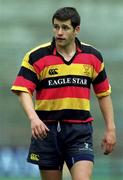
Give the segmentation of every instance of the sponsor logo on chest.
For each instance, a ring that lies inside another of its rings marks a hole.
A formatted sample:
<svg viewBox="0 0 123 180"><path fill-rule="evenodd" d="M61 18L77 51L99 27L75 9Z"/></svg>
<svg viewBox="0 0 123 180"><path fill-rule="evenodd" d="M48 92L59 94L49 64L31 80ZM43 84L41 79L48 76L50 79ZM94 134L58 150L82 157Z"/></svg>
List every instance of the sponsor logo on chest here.
<svg viewBox="0 0 123 180"><path fill-rule="evenodd" d="M68 78L64 77L66 78L52 79L48 80L48 85L50 86L65 85L85 85L86 87L87 83L87 79L83 78L71 77L66 77Z"/></svg>

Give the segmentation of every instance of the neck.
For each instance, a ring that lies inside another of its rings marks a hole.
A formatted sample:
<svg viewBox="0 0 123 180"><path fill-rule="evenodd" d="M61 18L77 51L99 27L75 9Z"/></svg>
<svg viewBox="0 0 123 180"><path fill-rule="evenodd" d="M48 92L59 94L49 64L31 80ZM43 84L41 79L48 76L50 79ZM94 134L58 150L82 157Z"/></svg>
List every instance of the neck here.
<svg viewBox="0 0 123 180"><path fill-rule="evenodd" d="M72 43L68 46L58 46L56 43L56 48L59 53L68 54L68 56L71 52L76 51L76 46L75 42L73 43Z"/></svg>
<svg viewBox="0 0 123 180"><path fill-rule="evenodd" d="M56 48L58 52L58 53L62 55L66 61L69 61L74 55L76 51L76 46L75 42L73 44L72 42L69 46L63 47L59 46L58 47L56 43Z"/></svg>

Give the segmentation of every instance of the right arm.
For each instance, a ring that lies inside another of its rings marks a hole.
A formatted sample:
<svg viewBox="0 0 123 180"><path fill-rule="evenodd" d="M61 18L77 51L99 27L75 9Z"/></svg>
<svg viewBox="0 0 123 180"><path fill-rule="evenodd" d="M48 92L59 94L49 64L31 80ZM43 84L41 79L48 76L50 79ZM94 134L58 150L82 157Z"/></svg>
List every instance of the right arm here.
<svg viewBox="0 0 123 180"><path fill-rule="evenodd" d="M19 92L18 94L19 100L27 116L31 123L31 127L32 135L35 139L39 138L43 138L47 136L47 133L49 130L47 127L39 118L34 109L33 101L31 95L29 93L25 92Z"/></svg>

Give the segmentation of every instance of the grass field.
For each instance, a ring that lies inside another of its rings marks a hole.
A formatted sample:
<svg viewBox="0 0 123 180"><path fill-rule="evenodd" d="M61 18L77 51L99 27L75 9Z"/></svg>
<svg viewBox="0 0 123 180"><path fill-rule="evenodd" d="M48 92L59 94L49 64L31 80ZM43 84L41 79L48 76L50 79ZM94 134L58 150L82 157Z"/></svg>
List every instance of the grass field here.
<svg viewBox="0 0 123 180"><path fill-rule="evenodd" d="M93 176L91 180L123 180L122 175L121 176L117 174L105 173L107 172L103 171L102 172L97 169L98 170L93 172ZM19 176L13 177L9 177L11 176L6 177L2 177L1 175L0 180L40 180L40 175L39 177L37 173L37 176L34 177L33 175L33 177L29 176L24 177L22 174L22 177L17 177ZM70 174L65 164L63 174L63 180L71 180Z"/></svg>
<svg viewBox="0 0 123 180"><path fill-rule="evenodd" d="M24 178L20 177L22 178L14 177L16 178L10 177L0 177L0 180L40 180L40 178L29 178L31 177L27 178L27 177ZM122 177L117 178L119 177L112 177L114 178L110 177L102 177L98 176L100 177L95 176L95 178L94 176L92 180L122 180ZM64 177L63 180L71 180L70 177Z"/></svg>

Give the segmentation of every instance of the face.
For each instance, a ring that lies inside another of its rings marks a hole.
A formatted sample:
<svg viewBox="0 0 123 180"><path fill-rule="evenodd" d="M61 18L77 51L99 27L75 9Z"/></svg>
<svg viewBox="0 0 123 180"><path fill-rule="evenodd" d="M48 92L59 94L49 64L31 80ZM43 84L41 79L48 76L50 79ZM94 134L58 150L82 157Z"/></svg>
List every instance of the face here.
<svg viewBox="0 0 123 180"><path fill-rule="evenodd" d="M71 43L75 43L75 38L78 33L80 29L80 27L78 26L74 29L72 25L71 24L71 20L61 21L57 19L54 19L53 30L56 42L56 46L63 47L69 46Z"/></svg>

